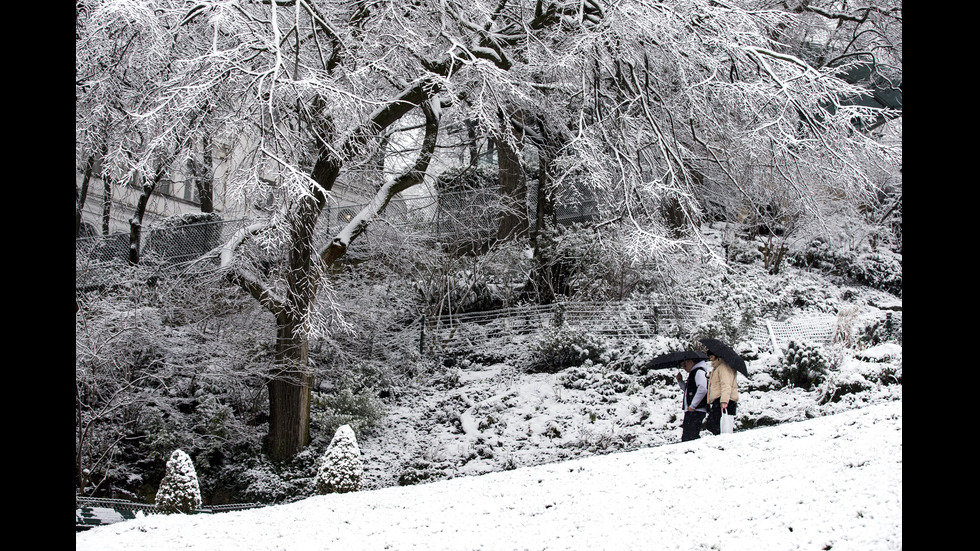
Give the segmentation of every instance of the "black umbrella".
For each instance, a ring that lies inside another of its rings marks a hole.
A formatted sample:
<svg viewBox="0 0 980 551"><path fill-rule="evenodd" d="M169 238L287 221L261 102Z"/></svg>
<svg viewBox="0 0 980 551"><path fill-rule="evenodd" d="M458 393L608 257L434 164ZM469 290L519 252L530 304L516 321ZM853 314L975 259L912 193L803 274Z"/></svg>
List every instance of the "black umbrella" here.
<svg viewBox="0 0 980 551"><path fill-rule="evenodd" d="M683 360L692 359L696 361L706 360L708 356L700 351L687 350L668 353L656 357L649 361L644 367L648 370L652 370L672 368L677 367L679 362Z"/></svg>
<svg viewBox="0 0 980 551"><path fill-rule="evenodd" d="M700 342L705 345L708 351L723 360L734 369L746 376L748 376L747 368L744 360L731 347L719 340L715 339L700 339Z"/></svg>

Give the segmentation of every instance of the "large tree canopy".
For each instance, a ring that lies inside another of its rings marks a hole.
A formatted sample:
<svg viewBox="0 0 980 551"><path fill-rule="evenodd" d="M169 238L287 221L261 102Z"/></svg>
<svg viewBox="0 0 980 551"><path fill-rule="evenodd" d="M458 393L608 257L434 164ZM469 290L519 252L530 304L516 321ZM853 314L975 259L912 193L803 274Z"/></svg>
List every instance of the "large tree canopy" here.
<svg viewBox="0 0 980 551"><path fill-rule="evenodd" d="M330 264L340 258L395 194L434 176L428 173L441 129L451 124L478 124L518 162L524 148L535 148L546 162L548 191L557 202L586 190L604 198L603 218L628 222L638 255L696 242L707 174L736 204L759 209L766 194L780 194L813 211L824 199L859 198L874 192L874 174L896 155L861 130L881 113L850 100L863 91L839 77L864 58L838 46L842 38L824 41L841 51L832 64L814 64L788 36L806 24L802 17L830 11L805 2L800 9L754 1L718 2L713 0L527 1L252 0L196 1L81 0L76 6L76 165L81 169L92 155L102 156L102 173L118 181L151 180L176 162L199 157L202 142L212 144L222 155L224 186L244 203L272 200L271 215L258 220L223 248L221 272L267 308L277 321L277 357L270 371L270 454L289 458L308 442L309 382L306 347L310 335L327 328L317 302ZM321 243L314 230L336 183L367 182L375 197L340 232ZM672 234L661 215L664 207L673 207L686 228ZM418 129L397 153L386 148L391 136L411 128ZM258 269L270 257L281 262L276 270Z"/></svg>

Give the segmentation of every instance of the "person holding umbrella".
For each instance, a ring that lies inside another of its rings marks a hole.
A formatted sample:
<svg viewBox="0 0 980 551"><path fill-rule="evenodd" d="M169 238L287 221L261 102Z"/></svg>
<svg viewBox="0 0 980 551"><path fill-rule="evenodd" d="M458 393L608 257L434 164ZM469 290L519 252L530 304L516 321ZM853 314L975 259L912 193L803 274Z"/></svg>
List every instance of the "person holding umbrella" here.
<svg viewBox="0 0 980 551"><path fill-rule="evenodd" d="M682 424L682 442L688 441L700 438L700 432L703 422L708 411L707 402L708 383L706 373L707 364L705 360L685 359L680 361L680 366L689 374L686 383L681 374L677 372L676 379L683 394L682 404L684 413Z"/></svg>
<svg viewBox="0 0 980 551"><path fill-rule="evenodd" d="M744 360L727 345L716 339L702 339L701 342L706 346L710 362L713 367L708 380L707 402L710 406L706 427L712 434L717 435L721 433L721 418L723 413L734 416L736 414L738 397L737 382L737 372L748 375Z"/></svg>

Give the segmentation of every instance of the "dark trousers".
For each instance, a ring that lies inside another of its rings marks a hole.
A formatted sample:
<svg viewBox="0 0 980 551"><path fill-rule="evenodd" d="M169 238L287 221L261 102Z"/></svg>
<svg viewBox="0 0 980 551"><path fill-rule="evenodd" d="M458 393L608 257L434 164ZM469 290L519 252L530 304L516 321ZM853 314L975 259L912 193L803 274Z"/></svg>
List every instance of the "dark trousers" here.
<svg viewBox="0 0 980 551"><path fill-rule="evenodd" d="M721 434L720 423L722 412L720 403L720 399L715 399L710 405L710 407L706 423L706 427L712 434L717 435ZM729 401L727 408L727 413L734 416L736 414L737 404L735 401Z"/></svg>
<svg viewBox="0 0 980 551"><path fill-rule="evenodd" d="M706 415L706 412L694 411L695 412L687 411L684 415L682 423L682 442L698 439L702 425Z"/></svg>

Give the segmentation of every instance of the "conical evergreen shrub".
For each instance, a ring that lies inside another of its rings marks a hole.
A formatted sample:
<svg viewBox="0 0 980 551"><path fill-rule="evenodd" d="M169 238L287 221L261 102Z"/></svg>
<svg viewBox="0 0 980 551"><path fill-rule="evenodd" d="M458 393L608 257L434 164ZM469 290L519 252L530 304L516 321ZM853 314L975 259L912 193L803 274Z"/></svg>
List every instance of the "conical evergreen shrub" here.
<svg viewBox="0 0 980 551"><path fill-rule="evenodd" d="M178 513L188 514L201 507L202 502L199 484L195 469L191 458L184 452L178 449L173 452L166 465L166 472L156 495L156 507L162 512L167 514Z"/></svg>
<svg viewBox="0 0 980 551"><path fill-rule="evenodd" d="M828 362L824 354L818 346L803 342L789 341L785 354L781 362L781 368L777 377L785 384L808 390L824 380L828 372L827 366Z"/></svg>
<svg viewBox="0 0 980 551"><path fill-rule="evenodd" d="M325 453L319 470L314 480L316 491L321 494L334 493L343 493L356 491L360 488L363 469L360 450L357 444L355 435L350 425L345 424L338 428Z"/></svg>

